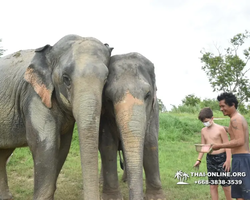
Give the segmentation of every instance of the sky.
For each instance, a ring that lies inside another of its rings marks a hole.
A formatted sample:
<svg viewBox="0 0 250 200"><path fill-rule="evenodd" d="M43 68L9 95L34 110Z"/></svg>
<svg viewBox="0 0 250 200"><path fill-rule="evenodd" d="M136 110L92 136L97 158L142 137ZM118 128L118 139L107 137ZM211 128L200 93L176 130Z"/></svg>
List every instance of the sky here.
<svg viewBox="0 0 250 200"><path fill-rule="evenodd" d="M137 52L147 57L150 61L154 63L155 69L157 89L157 97L162 100L167 109L170 110L173 105L178 106L187 95L192 94L202 99L209 98L216 98L219 92L213 92L205 72L201 69L202 65L200 59L202 55L200 52L203 48L207 51L216 53L215 46L222 50L230 46L229 41L234 35L250 30L249 24L250 18L250 0L244 0L140 0L72 0L68 1L60 0L45 0L41 1L33 0L7 0L0 3L0 17L1 21L0 30L1 47L7 50L4 55L10 54L20 50L39 48L47 44L53 45L64 36L68 34L76 34L85 37L94 37L104 43L107 43L114 48L112 55L129 53L130 52Z"/></svg>

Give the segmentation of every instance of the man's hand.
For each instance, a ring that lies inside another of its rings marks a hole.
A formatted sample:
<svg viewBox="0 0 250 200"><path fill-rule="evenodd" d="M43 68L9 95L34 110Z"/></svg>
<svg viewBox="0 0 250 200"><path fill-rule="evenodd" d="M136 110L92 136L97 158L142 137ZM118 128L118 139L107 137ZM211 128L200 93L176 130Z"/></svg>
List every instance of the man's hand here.
<svg viewBox="0 0 250 200"><path fill-rule="evenodd" d="M230 171L230 160L226 160L224 164L223 163L223 167L227 173L228 172Z"/></svg>
<svg viewBox="0 0 250 200"><path fill-rule="evenodd" d="M221 147L219 144L213 144L211 148L214 150L218 150L222 148Z"/></svg>

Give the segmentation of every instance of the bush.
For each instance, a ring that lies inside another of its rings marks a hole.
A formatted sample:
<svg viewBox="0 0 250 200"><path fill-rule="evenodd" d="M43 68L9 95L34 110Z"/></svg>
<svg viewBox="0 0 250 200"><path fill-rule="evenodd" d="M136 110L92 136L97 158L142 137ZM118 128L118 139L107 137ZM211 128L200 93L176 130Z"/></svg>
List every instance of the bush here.
<svg viewBox="0 0 250 200"><path fill-rule="evenodd" d="M201 109L200 105L194 105L196 106L188 105L180 105L177 107L173 105L172 105L173 107L170 112L173 113L193 113L191 114L199 113L199 112Z"/></svg>
<svg viewBox="0 0 250 200"><path fill-rule="evenodd" d="M206 107L210 107L213 111L213 112L218 111L220 111L219 104L217 100L215 99L206 99L208 98L204 99L204 100L200 102L200 107L202 108Z"/></svg>
<svg viewBox="0 0 250 200"><path fill-rule="evenodd" d="M161 113L160 116L160 122L159 140L176 141L190 141L190 139L199 133L200 133L200 131L203 126L202 124L195 115L187 116L189 117L183 116L179 116L177 117L170 113ZM189 119L192 118L192 120Z"/></svg>
<svg viewBox="0 0 250 200"><path fill-rule="evenodd" d="M194 94L189 94L191 95L187 95L182 101L183 105L191 106L195 106L201 102L200 98L195 96Z"/></svg>

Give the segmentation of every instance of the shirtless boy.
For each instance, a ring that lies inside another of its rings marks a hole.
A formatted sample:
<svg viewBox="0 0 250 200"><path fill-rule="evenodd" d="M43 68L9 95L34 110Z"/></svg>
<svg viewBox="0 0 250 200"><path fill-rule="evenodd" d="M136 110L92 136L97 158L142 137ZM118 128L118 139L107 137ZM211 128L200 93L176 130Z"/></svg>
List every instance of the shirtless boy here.
<svg viewBox="0 0 250 200"><path fill-rule="evenodd" d="M231 148L232 158L232 172L231 170L232 175L231 180L234 180L236 182L242 181L242 184L232 184L231 189L231 194L232 198L236 198L238 200L250 199L250 164L249 141L249 136L248 125L245 119L242 115L237 112L238 102L235 96L231 93L223 93L216 98L219 102L220 109L224 115L230 117L230 122L229 127L224 129L229 133L230 137L230 141L222 144L214 144L212 147L213 150L218 150L224 148ZM234 175L239 174L236 176Z"/></svg>
<svg viewBox="0 0 250 200"><path fill-rule="evenodd" d="M228 184L229 180L230 180L230 176L225 176L226 172L230 172L231 153L230 149L223 149L218 150L214 151L210 154L207 154L206 158L207 164L207 172L214 172L219 175L222 171L224 176L208 177L210 185L210 193L213 200L218 200L219 198L218 190L218 186L219 180L224 191L227 200L231 200L231 191L230 184ZM201 143L206 144L223 143L228 142L228 137L225 129L221 126L213 122L213 113L211 109L207 107L202 109L199 114L198 118L203 123L205 127L201 131ZM199 153L198 158L194 166L194 167L198 167L200 164L204 153Z"/></svg>

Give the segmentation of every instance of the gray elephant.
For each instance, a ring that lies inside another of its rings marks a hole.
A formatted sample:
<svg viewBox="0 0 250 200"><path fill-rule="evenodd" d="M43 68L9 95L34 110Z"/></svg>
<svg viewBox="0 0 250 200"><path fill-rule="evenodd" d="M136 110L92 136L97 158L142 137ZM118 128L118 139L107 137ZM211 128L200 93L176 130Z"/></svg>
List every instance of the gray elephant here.
<svg viewBox="0 0 250 200"><path fill-rule="evenodd" d="M103 186L102 197L104 200L115 199L123 199L119 190L117 170L117 152L121 140L124 153L126 172L129 190L129 200L139 200L143 199L143 166L146 174L146 190L145 199L166 199L162 189L159 170L158 151L159 112L156 94L156 88L154 66L148 59L138 53L128 53L130 54L116 55L111 57L109 67L109 74L107 82L104 88L103 97L103 106L100 125L99 148L101 154L103 173Z"/></svg>
<svg viewBox="0 0 250 200"><path fill-rule="evenodd" d="M12 199L12 195L9 191L6 170L6 162L8 158L16 148L28 146L31 150L34 162L34 194L33 199L38 200L53 200L56 187L56 180L68 154L71 142L74 124L77 123L80 143L80 148L83 179L84 199L99 200L98 169L98 148L99 126L102 101L102 91L107 78L108 72L107 66L109 61L112 48L105 45L95 38L87 37L86 38L75 35L68 35L59 40L54 46L47 45L36 50L27 50L18 52L0 59L0 157L0 199Z"/></svg>

